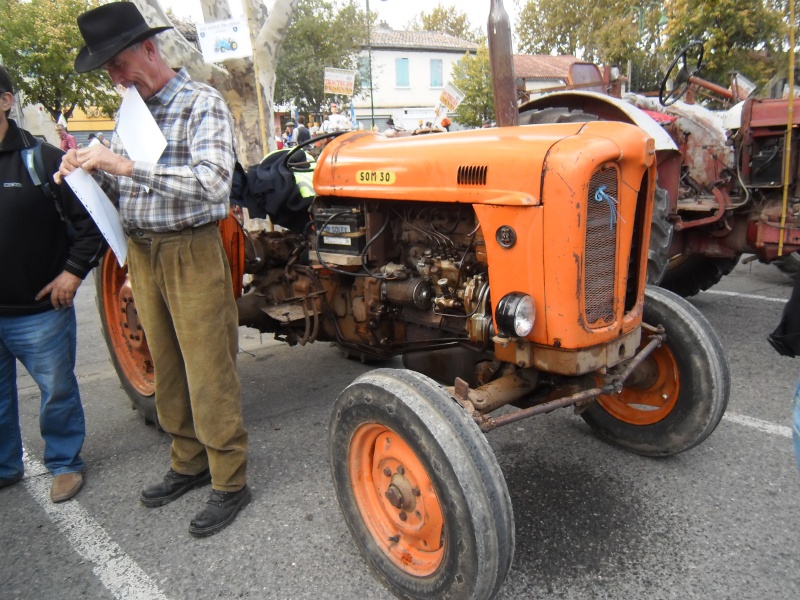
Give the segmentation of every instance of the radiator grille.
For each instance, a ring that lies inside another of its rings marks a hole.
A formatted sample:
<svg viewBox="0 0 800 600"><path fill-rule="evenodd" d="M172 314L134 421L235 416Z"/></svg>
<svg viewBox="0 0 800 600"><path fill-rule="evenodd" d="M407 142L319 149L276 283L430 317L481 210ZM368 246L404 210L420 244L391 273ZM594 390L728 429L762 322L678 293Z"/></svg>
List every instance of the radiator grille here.
<svg viewBox="0 0 800 600"><path fill-rule="evenodd" d="M616 202L618 197L617 170L612 166L596 172L591 178L587 202L587 224L586 228L584 298L586 322L590 325L600 325L612 321L614 314L614 299L617 225Z"/></svg>
<svg viewBox="0 0 800 600"><path fill-rule="evenodd" d="M488 166L459 166L457 174L457 183L460 185L486 185Z"/></svg>

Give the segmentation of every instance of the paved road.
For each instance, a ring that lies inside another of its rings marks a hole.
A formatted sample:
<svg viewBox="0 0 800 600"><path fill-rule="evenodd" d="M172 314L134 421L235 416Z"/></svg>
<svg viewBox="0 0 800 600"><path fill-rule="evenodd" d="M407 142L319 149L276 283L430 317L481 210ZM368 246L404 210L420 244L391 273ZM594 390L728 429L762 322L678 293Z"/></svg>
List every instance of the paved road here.
<svg viewBox="0 0 800 600"><path fill-rule="evenodd" d="M208 491L196 490L164 508L146 509L138 504L138 491L167 470L168 439L133 412L107 360L94 305L94 286L88 281L79 294L79 372L89 431L83 454L88 465L87 484L76 501L53 507L46 498L50 479L41 469L42 444L37 429L38 392L24 371L19 375L24 441L29 457L27 479L0 494L0 598L58 599L97 598L187 598L383 599L392 597L372 576L352 543L333 494L328 464L326 434L330 406L340 390L367 367L343 359L327 345L287 348L244 328L240 360L245 416L251 438L250 478L255 500L229 529L209 539L195 540L185 529ZM665 460L646 459L614 449L596 439L579 418L564 410L506 427L488 436L507 480L515 511L517 548L514 563L499 598L632 599L798 599L800 595L800 476L794 467L788 434L790 398L800 362L778 357L763 338L776 324L792 285L776 268L755 264L740 267L711 293L703 293L692 300L717 329L730 360L733 386L728 414L715 433L696 450Z"/></svg>

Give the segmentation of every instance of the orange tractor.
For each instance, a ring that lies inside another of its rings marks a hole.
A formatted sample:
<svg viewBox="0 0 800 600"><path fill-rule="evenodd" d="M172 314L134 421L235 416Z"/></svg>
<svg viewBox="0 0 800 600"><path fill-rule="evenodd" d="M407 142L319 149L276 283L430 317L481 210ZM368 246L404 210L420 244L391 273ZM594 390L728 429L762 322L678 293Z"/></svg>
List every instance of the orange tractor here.
<svg viewBox="0 0 800 600"><path fill-rule="evenodd" d="M378 368L361 375L338 396L330 417L329 447L333 481L342 512L357 545L379 579L400 598L488 598L496 596L512 563L515 539L512 506L504 478L484 435L496 428L564 407L572 407L601 438L639 455L667 456L692 448L712 433L727 407L730 383L727 361L715 332L697 310L674 293L645 285L656 176L654 140L638 127L614 121L504 127L392 139L374 132L349 132L331 141L322 151L313 176L315 195L303 230L245 233L231 218L222 227L235 282L249 273L249 284L236 287L241 322L293 345L326 340L367 361L402 355L405 369ZM115 366L136 407L154 420L153 368L124 270L107 256L97 278L102 321Z"/></svg>

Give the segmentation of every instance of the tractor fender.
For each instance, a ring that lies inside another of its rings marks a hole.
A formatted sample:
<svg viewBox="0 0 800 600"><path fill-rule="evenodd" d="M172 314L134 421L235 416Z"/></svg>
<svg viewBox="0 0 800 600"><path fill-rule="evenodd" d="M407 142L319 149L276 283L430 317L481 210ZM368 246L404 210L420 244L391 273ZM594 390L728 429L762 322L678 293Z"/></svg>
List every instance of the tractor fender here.
<svg viewBox="0 0 800 600"><path fill-rule="evenodd" d="M549 93L534 99L520 106L519 110L521 114L531 110L538 110L554 107L563 107L572 110L581 110L586 113L593 114L604 120L621 121L637 125L655 140L655 150L679 150L670 136L659 123L642 110L624 100L596 92L582 91L565 91Z"/></svg>

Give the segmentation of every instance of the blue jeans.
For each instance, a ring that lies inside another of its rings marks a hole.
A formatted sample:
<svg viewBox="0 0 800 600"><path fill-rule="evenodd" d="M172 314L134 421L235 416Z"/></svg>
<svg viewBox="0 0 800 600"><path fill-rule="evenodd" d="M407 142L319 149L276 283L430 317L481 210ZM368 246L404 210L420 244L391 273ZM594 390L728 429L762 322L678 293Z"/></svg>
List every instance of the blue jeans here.
<svg viewBox="0 0 800 600"><path fill-rule="evenodd" d="M796 458L798 469L800 469L800 381L799 379L795 392L793 406L793 416L792 418L793 422L792 427L795 458Z"/></svg>
<svg viewBox="0 0 800 600"><path fill-rule="evenodd" d="M78 386L74 371L76 356L76 315L73 307L31 315L19 316L0 316L0 479L14 478L23 474L22 449L16 380L16 358L23 364L41 391L40 430L45 443L44 464L53 475L82 471L84 464L79 454L85 437L85 424Z"/></svg>

